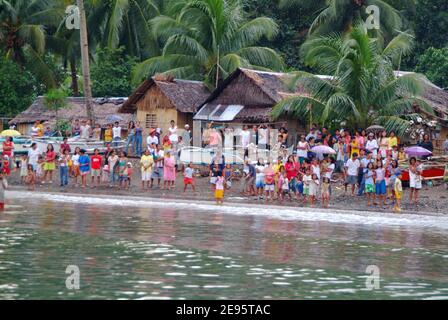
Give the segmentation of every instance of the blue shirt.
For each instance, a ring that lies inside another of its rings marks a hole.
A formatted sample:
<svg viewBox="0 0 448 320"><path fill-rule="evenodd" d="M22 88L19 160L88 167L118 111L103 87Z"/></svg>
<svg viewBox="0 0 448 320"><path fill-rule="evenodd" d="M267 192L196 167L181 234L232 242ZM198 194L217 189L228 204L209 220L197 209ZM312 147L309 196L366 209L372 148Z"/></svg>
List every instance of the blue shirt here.
<svg viewBox="0 0 448 320"><path fill-rule="evenodd" d="M90 170L90 159L88 155L83 155L79 157L80 171L82 172L86 172Z"/></svg>

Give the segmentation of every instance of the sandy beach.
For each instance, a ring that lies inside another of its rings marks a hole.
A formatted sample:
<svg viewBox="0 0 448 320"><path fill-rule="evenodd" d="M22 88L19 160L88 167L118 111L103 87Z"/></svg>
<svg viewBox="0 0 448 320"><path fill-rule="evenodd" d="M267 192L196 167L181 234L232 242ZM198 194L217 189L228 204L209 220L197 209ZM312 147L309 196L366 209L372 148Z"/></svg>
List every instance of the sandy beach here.
<svg viewBox="0 0 448 320"><path fill-rule="evenodd" d="M189 187L184 194L183 189L183 180L182 173L178 171L175 188L171 190L164 190L156 186L148 190L142 190L140 176L140 170L135 165L129 190L122 190L104 185L99 187L83 189L75 186L73 179L69 179L69 185L65 187L59 187L59 171L56 170L52 185L36 185L35 192L70 194L105 195L111 197L115 195L120 196L144 197L156 199L171 200L214 201L214 196L208 177L195 177L196 193ZM402 203L402 213L438 215L448 215L448 193L445 184L436 181L432 187L425 185L420 193L420 202L417 207L409 205L409 189L405 188ZM367 206L367 200L365 196L350 196L350 190L345 194L341 175L334 174L336 182L332 183L332 195L329 209L382 212L388 212L393 213L393 208L390 204L384 209L378 206ZM246 196L241 194L241 181L233 181L232 188L225 192L224 202L259 205L278 207L311 207L308 203L304 204L302 200L293 199L292 201L287 198L282 202L277 200L266 202L264 198L260 199L256 196ZM20 182L19 173L15 172L8 178L10 190L27 191L27 187ZM321 208L320 198L318 200L314 208Z"/></svg>

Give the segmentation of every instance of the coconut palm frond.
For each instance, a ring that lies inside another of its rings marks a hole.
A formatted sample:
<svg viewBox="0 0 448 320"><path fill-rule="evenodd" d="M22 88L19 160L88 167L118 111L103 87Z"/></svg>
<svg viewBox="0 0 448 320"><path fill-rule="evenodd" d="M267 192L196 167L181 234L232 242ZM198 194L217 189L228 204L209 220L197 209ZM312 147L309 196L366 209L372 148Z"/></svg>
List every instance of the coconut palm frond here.
<svg viewBox="0 0 448 320"><path fill-rule="evenodd" d="M281 115L286 114L299 118L304 118L310 111L310 107L314 113L319 114L319 110L321 111L325 108L325 104L321 101L309 96L303 95L298 95L286 98L274 106L274 107L270 115L275 119L279 118Z"/></svg>

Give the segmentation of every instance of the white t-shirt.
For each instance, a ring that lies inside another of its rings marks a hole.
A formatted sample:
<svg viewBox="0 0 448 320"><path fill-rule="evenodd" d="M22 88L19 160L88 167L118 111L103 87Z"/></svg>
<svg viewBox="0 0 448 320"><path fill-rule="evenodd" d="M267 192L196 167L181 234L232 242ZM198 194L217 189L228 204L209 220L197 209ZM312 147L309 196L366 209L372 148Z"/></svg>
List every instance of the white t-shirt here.
<svg viewBox="0 0 448 320"><path fill-rule="evenodd" d="M248 130L243 130L241 133L242 140L242 144L243 148L249 147L248 146L250 142L250 140L251 132Z"/></svg>
<svg viewBox="0 0 448 320"><path fill-rule="evenodd" d="M261 144L267 144L267 129L258 129L258 143Z"/></svg>
<svg viewBox="0 0 448 320"><path fill-rule="evenodd" d="M311 167L312 169L312 173L317 175L318 179L322 178L321 177L321 172L320 167L319 165L315 166L312 165Z"/></svg>
<svg viewBox="0 0 448 320"><path fill-rule="evenodd" d="M37 165L38 158L40 153L37 147L35 150L31 148L31 149L28 150L28 164L32 164L33 166Z"/></svg>
<svg viewBox="0 0 448 320"><path fill-rule="evenodd" d="M266 167L265 165L257 165L255 166L256 172L256 179L260 181L264 181L264 171Z"/></svg>
<svg viewBox="0 0 448 320"><path fill-rule="evenodd" d="M325 172L324 177L325 177L331 180L333 172L334 172L335 168L335 164L331 163L327 168L327 170L329 171Z"/></svg>
<svg viewBox="0 0 448 320"><path fill-rule="evenodd" d="M174 128L171 128L171 127L168 129L170 133L169 138L172 143L176 143L178 142L177 127L176 125Z"/></svg>
<svg viewBox="0 0 448 320"><path fill-rule="evenodd" d="M368 140L366 144L366 149L373 153L373 157L376 157L378 148L378 144L376 139L371 139L373 140Z"/></svg>
<svg viewBox="0 0 448 320"><path fill-rule="evenodd" d="M360 166L360 162L359 159L357 159L354 161L350 158L346 163L345 167L349 168L348 169L348 175L353 176L357 176L358 174L358 170Z"/></svg>
<svg viewBox="0 0 448 320"><path fill-rule="evenodd" d="M73 164L74 165L79 166L79 160L80 156L79 154L75 154L71 157Z"/></svg>
<svg viewBox="0 0 448 320"><path fill-rule="evenodd" d="M80 129L81 132L80 137L83 139L87 139L89 138L89 134L90 126L88 125L84 125L86 126L81 126Z"/></svg>
<svg viewBox="0 0 448 320"><path fill-rule="evenodd" d="M297 156L302 158L306 158L307 156L307 147L308 143L306 141L304 142L299 141L297 147L300 148L306 148L304 149L297 149Z"/></svg>
<svg viewBox="0 0 448 320"><path fill-rule="evenodd" d="M114 126L112 130L113 132L113 138L121 138L121 127L116 127Z"/></svg>
<svg viewBox="0 0 448 320"><path fill-rule="evenodd" d="M155 135L153 136L148 136L147 139L147 146L149 150L151 144L154 143L155 145L159 144L159 140L157 136Z"/></svg>
<svg viewBox="0 0 448 320"><path fill-rule="evenodd" d="M164 151L162 150L157 151L159 152L155 151L156 156L157 154L158 160L156 162L156 167L159 168L163 168L163 160L160 159L164 157Z"/></svg>
<svg viewBox="0 0 448 320"><path fill-rule="evenodd" d="M37 137L39 132L39 128L34 126L31 128L31 136L33 137Z"/></svg>

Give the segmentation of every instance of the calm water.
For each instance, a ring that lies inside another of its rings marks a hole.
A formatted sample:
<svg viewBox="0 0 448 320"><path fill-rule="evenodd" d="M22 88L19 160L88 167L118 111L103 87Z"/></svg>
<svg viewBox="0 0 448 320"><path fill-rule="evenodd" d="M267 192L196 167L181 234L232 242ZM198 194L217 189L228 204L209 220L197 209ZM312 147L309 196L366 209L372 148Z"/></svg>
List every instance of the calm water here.
<svg viewBox="0 0 448 320"><path fill-rule="evenodd" d="M89 197L80 198L71 196L32 195L10 192L7 210L0 214L0 298L5 299L184 299L234 299L239 298L272 299L448 299L448 219L435 217L415 218L368 215L364 216L254 208L225 207L218 209L214 206L111 200ZM80 270L80 291L69 291L65 285L67 265L77 265ZM381 273L380 289L371 291L366 288L367 265L378 265Z"/></svg>

